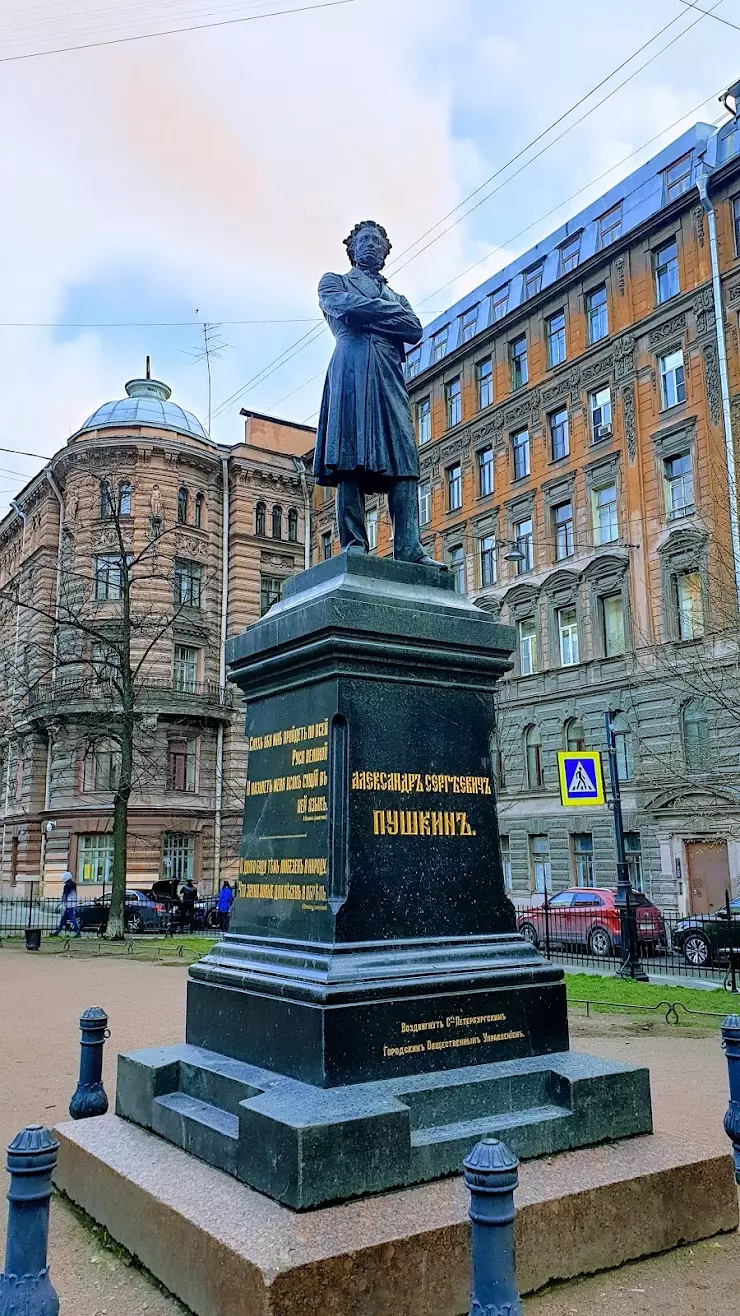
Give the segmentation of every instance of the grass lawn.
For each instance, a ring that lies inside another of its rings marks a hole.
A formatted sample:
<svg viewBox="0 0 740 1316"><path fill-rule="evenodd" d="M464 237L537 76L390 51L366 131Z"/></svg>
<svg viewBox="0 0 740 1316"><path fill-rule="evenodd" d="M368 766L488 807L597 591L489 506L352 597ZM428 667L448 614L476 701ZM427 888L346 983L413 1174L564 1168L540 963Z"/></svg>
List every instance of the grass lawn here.
<svg viewBox="0 0 740 1316"><path fill-rule="evenodd" d="M124 942L110 942L93 934L85 934L80 938L53 938L43 935L39 954L65 954L72 958L89 958L101 956L129 957L136 960L173 962L179 960L187 964L204 956L218 942L216 937L187 935L168 937L144 934L136 937L127 937ZM21 935L2 938L2 948L12 950L25 951L25 938Z"/></svg>
<svg viewBox="0 0 740 1316"><path fill-rule="evenodd" d="M612 1012L629 1014L631 1006L637 1016L665 1020L666 1010L658 1008L649 1013L646 1007L658 1007L661 1002L683 1006L677 1012L679 1023L705 1024L716 1029L719 1022L718 1017L740 1011L740 993L736 997L720 988L713 990L699 989L663 984L635 982L610 976L566 972L565 978L568 1003L588 1001L594 1004L590 1008L602 1012L609 1012L609 1004L624 1007ZM700 1013L687 1015L686 1010ZM675 1017L669 1021L675 1024Z"/></svg>

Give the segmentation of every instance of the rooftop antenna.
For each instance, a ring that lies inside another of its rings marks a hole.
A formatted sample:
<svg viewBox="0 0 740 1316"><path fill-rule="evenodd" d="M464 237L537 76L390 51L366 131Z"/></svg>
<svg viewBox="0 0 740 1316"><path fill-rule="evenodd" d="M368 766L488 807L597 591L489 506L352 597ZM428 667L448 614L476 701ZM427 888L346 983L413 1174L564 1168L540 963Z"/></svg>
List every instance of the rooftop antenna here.
<svg viewBox="0 0 740 1316"><path fill-rule="evenodd" d="M147 380L151 380L151 366L150 357L148 354L146 357L146 369L145 376Z"/></svg>
<svg viewBox="0 0 740 1316"><path fill-rule="evenodd" d="M207 429L210 436L212 416L212 381L211 360L220 358L230 346L221 339L219 331L221 326L215 323L203 322L203 348L197 351L187 351L186 354L190 356L193 364L205 361L207 370L208 388L208 424Z"/></svg>

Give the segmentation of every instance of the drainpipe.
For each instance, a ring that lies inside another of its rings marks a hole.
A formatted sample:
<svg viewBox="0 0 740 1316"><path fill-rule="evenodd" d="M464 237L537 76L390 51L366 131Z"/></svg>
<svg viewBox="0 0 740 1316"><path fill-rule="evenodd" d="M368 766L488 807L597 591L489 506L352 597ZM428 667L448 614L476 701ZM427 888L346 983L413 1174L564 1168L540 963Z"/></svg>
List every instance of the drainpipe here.
<svg viewBox="0 0 740 1316"><path fill-rule="evenodd" d="M302 459L294 456L293 460L301 485L304 507L304 569L309 569L311 558L311 505L306 476L306 469Z"/></svg>
<svg viewBox="0 0 740 1316"><path fill-rule="evenodd" d="M52 657L52 687L56 681L58 658L59 628L59 611L62 569L63 530L64 524L64 503L62 495L50 469L46 467L45 474L59 505L59 522L57 558L54 627Z"/></svg>
<svg viewBox="0 0 740 1316"><path fill-rule="evenodd" d="M5 781L4 796L2 840L0 851L0 874L4 881L8 804L9 804L10 770L11 758L9 741L8 748ZM11 698L14 718L17 690L17 680L20 614L20 600L16 608L12 691ZM15 499L10 499L10 505L21 519L22 525L21 558L19 566L19 583L18 587L19 601L21 592L24 562L25 540L27 516Z"/></svg>
<svg viewBox="0 0 740 1316"><path fill-rule="evenodd" d="M222 578L219 653L219 686L222 693L225 689L226 674L225 669L225 646L227 635L230 513L229 500L229 467L228 458L222 458L221 464L222 476ZM217 733L216 786L216 800L214 834L214 891L218 891L220 883L223 793L224 725L220 720Z"/></svg>
<svg viewBox="0 0 740 1316"><path fill-rule="evenodd" d="M721 394L729 502L731 538L737 607L740 612L740 522L738 511L735 454L732 430L724 321L717 239L716 214L708 193L709 174L701 171L696 180L702 205L707 217L709 238L713 296Z"/></svg>

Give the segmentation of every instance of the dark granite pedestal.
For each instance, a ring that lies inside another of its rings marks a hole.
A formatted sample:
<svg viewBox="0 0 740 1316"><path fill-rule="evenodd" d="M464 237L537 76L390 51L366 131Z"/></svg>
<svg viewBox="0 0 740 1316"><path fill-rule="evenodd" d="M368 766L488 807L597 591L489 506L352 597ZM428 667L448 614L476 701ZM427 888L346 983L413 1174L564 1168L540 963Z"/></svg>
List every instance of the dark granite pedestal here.
<svg viewBox="0 0 740 1316"><path fill-rule="evenodd" d="M239 886L228 936L189 971L186 1047L120 1058L118 1111L291 1206L305 1207L450 1173L480 1134L503 1130L521 1155L535 1155L650 1129L647 1074L569 1055L564 977L517 934L514 909L504 890L491 766L495 681L507 668L515 634L453 590L449 572L361 556L341 555L289 581L282 602L228 645L231 677L247 695L249 748Z"/></svg>

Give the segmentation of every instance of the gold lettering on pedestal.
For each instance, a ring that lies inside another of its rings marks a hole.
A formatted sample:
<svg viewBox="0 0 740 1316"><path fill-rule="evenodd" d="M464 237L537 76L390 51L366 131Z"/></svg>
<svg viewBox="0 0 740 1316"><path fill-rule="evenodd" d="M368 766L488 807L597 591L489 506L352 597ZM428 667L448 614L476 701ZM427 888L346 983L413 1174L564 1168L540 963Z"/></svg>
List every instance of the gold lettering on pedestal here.
<svg viewBox="0 0 740 1316"><path fill-rule="evenodd" d="M403 810L373 810L373 834L377 836L419 836L424 837L447 836L475 836L476 832L471 826L466 812Z"/></svg>

